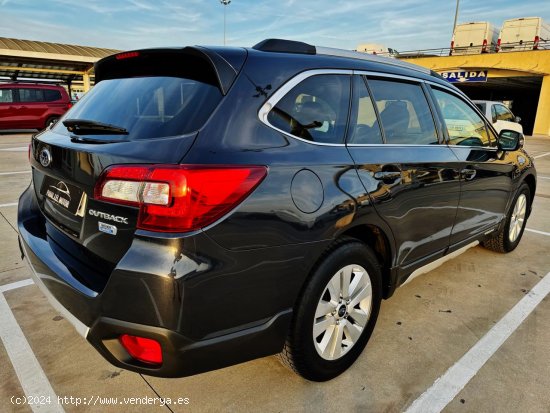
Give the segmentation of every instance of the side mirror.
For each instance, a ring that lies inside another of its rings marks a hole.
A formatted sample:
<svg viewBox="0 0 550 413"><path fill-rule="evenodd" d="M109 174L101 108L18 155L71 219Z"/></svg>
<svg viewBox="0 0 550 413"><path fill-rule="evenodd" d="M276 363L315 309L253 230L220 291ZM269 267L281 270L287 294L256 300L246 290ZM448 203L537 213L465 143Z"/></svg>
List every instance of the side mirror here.
<svg viewBox="0 0 550 413"><path fill-rule="evenodd" d="M521 121L521 117L517 116L515 116L514 121L519 124Z"/></svg>
<svg viewBox="0 0 550 413"><path fill-rule="evenodd" d="M507 151L514 151L519 149L524 146L524 135L519 132L507 129L503 129L500 133L498 139L498 146L500 150Z"/></svg>

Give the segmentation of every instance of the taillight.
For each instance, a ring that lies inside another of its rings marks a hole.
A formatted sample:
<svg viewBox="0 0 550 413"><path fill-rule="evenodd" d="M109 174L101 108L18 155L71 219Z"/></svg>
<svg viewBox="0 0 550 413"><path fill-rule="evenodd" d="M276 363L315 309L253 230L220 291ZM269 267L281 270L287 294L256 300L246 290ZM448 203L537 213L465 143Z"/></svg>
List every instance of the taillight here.
<svg viewBox="0 0 550 413"><path fill-rule="evenodd" d="M137 360L147 363L160 365L162 362L162 352L160 343L155 340L131 335L125 334L120 336L119 340L122 345L130 355L132 357Z"/></svg>
<svg viewBox="0 0 550 413"><path fill-rule="evenodd" d="M497 46L496 44L495 50L497 53L500 49L501 44L501 40L500 37L497 41Z"/></svg>
<svg viewBox="0 0 550 413"><path fill-rule="evenodd" d="M488 43L487 39L485 39L483 40L482 51L483 53L487 52L487 47Z"/></svg>
<svg viewBox="0 0 550 413"><path fill-rule="evenodd" d="M74 105L72 103L68 103L67 105L67 109L69 109Z"/></svg>
<svg viewBox="0 0 550 413"><path fill-rule="evenodd" d="M29 143L28 148L28 160L30 164L31 161L32 145L32 143L33 142Z"/></svg>
<svg viewBox="0 0 550 413"><path fill-rule="evenodd" d="M539 36L535 36L534 40L533 49L533 50L537 50L539 46L540 37Z"/></svg>
<svg viewBox="0 0 550 413"><path fill-rule="evenodd" d="M234 208L257 187L267 174L267 168L263 166L187 165L118 165L107 168L100 177L94 189L94 198L109 202L139 207L137 227L146 230L165 232L185 232L200 229L214 222Z"/></svg>

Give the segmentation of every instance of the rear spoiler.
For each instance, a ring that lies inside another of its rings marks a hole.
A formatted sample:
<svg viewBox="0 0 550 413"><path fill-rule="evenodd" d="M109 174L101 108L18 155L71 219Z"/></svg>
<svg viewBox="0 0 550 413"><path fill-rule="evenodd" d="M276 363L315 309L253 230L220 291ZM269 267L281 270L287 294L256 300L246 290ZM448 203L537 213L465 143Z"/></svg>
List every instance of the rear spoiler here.
<svg viewBox="0 0 550 413"><path fill-rule="evenodd" d="M218 86L223 95L226 95L237 76L246 58L247 53L246 49L236 49L228 48L227 52L231 54L231 64L216 51L198 46L192 46L183 48L170 48L146 49L123 52L102 59L95 63L94 67L96 84L104 80L128 77L149 76L163 76L186 77L206 82ZM217 50L223 53L223 49Z"/></svg>

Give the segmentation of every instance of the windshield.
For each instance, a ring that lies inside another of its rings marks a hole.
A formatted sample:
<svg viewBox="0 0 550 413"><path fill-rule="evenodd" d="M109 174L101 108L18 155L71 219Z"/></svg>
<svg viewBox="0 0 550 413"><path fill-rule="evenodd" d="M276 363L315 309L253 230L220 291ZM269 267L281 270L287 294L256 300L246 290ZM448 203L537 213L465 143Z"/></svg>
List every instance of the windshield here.
<svg viewBox="0 0 550 413"><path fill-rule="evenodd" d="M195 80L172 77L138 77L106 80L100 82L76 105L62 119L75 120L79 119L111 125L128 130L128 136L120 135L115 139L124 140L145 139L180 135L194 132L201 127L221 100L222 94L216 86ZM56 131L69 134L62 122L58 122L55 127Z"/></svg>

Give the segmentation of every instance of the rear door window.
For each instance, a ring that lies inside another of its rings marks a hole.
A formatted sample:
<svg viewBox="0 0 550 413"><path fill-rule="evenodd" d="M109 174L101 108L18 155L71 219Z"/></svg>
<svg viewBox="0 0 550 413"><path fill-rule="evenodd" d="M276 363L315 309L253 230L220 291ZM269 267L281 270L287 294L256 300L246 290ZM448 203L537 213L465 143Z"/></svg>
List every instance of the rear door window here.
<svg viewBox="0 0 550 413"><path fill-rule="evenodd" d="M19 90L19 101L22 102L43 102L45 101L44 96L44 91L43 89L21 88Z"/></svg>
<svg viewBox="0 0 550 413"><path fill-rule="evenodd" d="M372 92L377 108L387 144L437 144L438 140L433 117L426 97L420 84L400 81L375 79L368 79L368 83Z"/></svg>
<svg viewBox="0 0 550 413"><path fill-rule="evenodd" d="M10 103L14 102L14 94L12 89L0 89L0 103Z"/></svg>
<svg viewBox="0 0 550 413"><path fill-rule="evenodd" d="M331 75L315 75L304 80L283 97L269 113L267 118L269 123L276 128L299 138L316 142L336 144L343 143L349 109L350 91L350 75Z"/></svg>
<svg viewBox="0 0 550 413"><path fill-rule="evenodd" d="M175 77L152 76L148 77L119 78L100 81L83 99L66 114L65 119L84 119L114 125L128 130L130 139L144 139L162 137L175 136L193 132L199 129L208 118L221 100L222 95L217 86L197 80ZM56 130L64 130L63 122L58 122ZM119 139L125 139L123 134Z"/></svg>
<svg viewBox="0 0 550 413"><path fill-rule="evenodd" d="M485 122L481 116L463 100L456 96L439 89L433 87L433 92L442 115L450 138L449 144L453 145L470 146L490 146L491 142Z"/></svg>

